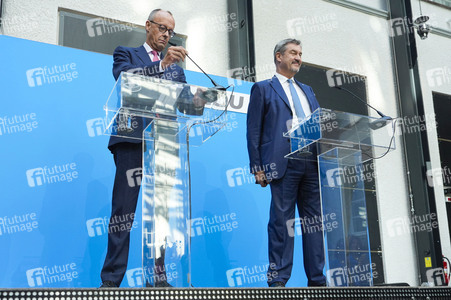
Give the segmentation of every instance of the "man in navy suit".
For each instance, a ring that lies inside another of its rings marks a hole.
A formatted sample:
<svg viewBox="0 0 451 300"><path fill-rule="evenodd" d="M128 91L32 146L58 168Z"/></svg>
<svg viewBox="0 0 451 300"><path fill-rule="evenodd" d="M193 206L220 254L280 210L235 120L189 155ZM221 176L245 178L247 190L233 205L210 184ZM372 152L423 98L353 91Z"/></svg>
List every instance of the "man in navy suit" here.
<svg viewBox="0 0 451 300"><path fill-rule="evenodd" d="M140 189L140 184L129 185L126 174L128 170L137 169L142 167L143 146L141 140L143 130L146 125L141 117L131 117L129 124L133 124L128 132L121 132L121 136L111 136L108 147L113 154L116 170L112 200L112 208L108 238L108 250L101 273L102 287L119 287L126 272L129 251L130 231L133 221ZM174 36L175 21L171 13L157 8L151 12L146 23L146 41L143 46L137 48L117 47L114 52L113 74L116 81L122 72L136 72L148 76L153 76L168 80L187 83L183 69L174 63L185 60L187 52L182 46L169 47L165 56L161 53L167 45L170 38ZM177 104L177 108L183 113L195 115L202 115L205 101L195 95L191 95L191 103L184 102ZM126 228L129 230L121 231L116 228Z"/></svg>
<svg viewBox="0 0 451 300"><path fill-rule="evenodd" d="M294 240L293 228L289 228L295 218L295 207L297 206L301 220L304 262L304 266L308 281L308 286L326 286L326 279L323 273L324 263L324 249L322 231L313 229L321 228L321 210L320 203L319 182L315 150L311 148L312 154L299 160L287 159L283 157L290 152L290 141L282 135L290 129L291 125L301 121L320 106L311 87L301 83L294 79L294 75L299 71L302 61L302 49L300 41L295 39L284 39L276 45L274 51L274 60L276 67L276 75L271 79L255 83L252 87L247 117L247 140L251 171L255 176L256 183L264 187L270 184L272 198L271 202L268 229L269 254L268 283L269 287L284 287L291 275L293 262Z"/></svg>

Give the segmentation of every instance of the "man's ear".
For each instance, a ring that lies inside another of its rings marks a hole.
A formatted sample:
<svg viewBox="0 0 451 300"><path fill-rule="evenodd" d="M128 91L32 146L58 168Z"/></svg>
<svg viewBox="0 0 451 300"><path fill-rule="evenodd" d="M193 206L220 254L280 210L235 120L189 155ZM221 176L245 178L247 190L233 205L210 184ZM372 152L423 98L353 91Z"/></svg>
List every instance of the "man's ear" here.
<svg viewBox="0 0 451 300"><path fill-rule="evenodd" d="M279 62L281 61L280 56L281 58L281 53L280 52L276 52L276 61Z"/></svg>

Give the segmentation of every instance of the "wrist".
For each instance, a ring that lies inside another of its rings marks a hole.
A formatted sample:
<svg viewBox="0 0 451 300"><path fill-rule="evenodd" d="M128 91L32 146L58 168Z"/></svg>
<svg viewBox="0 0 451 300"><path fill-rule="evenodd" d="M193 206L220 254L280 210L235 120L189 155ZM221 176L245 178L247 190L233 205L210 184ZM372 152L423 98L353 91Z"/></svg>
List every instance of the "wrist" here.
<svg viewBox="0 0 451 300"><path fill-rule="evenodd" d="M159 64L159 68L162 73L166 68L166 65L164 64L162 60L160 60Z"/></svg>

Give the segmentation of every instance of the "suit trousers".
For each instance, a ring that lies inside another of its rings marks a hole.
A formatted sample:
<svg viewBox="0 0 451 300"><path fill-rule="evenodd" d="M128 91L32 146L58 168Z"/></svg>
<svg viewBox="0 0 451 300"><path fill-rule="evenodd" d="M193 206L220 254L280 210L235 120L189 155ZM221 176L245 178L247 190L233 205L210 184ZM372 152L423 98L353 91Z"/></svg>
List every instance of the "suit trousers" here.
<svg viewBox="0 0 451 300"><path fill-rule="evenodd" d="M108 230L108 249L101 275L102 282L107 281L112 281L119 287L127 269L128 256L129 252L130 232L133 222L139 194L141 181L141 177L136 177L131 180L127 176L127 171L139 168L142 168L142 156L143 152L141 143L118 143L112 147L112 151L116 168L112 199L112 208L110 222Z"/></svg>
<svg viewBox="0 0 451 300"><path fill-rule="evenodd" d="M297 160L289 159L286 172L283 177L272 181L270 184L272 196L270 210L270 219L268 225L269 258L268 279L268 286L277 281L285 283L290 279L293 264L294 236L302 234L304 268L308 279L308 286L317 286L325 283L326 279L323 273L324 263L324 248L322 227L318 169L316 160L307 159ZM302 231L295 229L294 222L296 205L298 209Z"/></svg>

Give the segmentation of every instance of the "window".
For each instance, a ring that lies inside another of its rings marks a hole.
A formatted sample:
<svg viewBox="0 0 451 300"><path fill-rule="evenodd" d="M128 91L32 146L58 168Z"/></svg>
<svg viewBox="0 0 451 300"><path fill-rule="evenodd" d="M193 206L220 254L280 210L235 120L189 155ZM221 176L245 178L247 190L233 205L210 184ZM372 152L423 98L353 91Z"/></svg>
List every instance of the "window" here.
<svg viewBox="0 0 451 300"><path fill-rule="evenodd" d="M427 2L440 5L441 6L448 8L451 8L451 0L424 0L422 1Z"/></svg>
<svg viewBox="0 0 451 300"><path fill-rule="evenodd" d="M145 26L120 21L109 18L92 15L59 8L59 36L58 45L65 46L85 50L107 54L112 54L117 46L137 47L143 44L146 38ZM170 40L175 44L185 46L186 42L186 36L181 35L177 35Z"/></svg>

